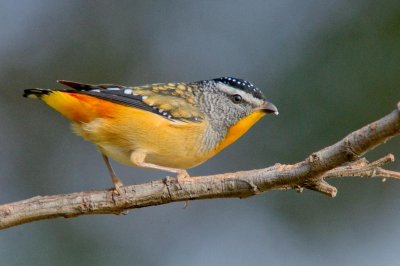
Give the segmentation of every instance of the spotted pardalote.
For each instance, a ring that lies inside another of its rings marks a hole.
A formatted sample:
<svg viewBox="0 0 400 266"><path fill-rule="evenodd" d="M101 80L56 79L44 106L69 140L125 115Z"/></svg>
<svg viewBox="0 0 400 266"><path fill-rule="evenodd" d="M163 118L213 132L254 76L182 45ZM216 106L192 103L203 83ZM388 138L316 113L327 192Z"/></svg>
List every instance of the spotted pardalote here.
<svg viewBox="0 0 400 266"><path fill-rule="evenodd" d="M94 143L102 154L116 188L119 192L122 182L115 174L109 162L109 157L123 164L128 165L163 170L176 173L179 181L189 177L186 170L204 162L238 139L264 115L270 113L278 114L277 108L269 102L260 90L251 83L241 79L229 77L186 83L165 83L131 87L118 85L104 84L94 85L62 80L58 82L69 87L65 89L28 89L23 92L25 97L40 99L72 121L72 127L75 133Z"/></svg>

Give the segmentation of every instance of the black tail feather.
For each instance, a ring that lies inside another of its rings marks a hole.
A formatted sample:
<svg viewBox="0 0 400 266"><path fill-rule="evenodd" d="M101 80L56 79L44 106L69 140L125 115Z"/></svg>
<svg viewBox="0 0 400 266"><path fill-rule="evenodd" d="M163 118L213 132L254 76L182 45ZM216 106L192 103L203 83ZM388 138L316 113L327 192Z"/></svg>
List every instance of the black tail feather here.
<svg viewBox="0 0 400 266"><path fill-rule="evenodd" d="M62 80L57 80L58 83L68 86L76 90L80 91L84 91L88 90L93 89L94 85L86 84L77 82Z"/></svg>
<svg viewBox="0 0 400 266"><path fill-rule="evenodd" d="M24 92L23 97L32 98L39 98L43 95L46 95L50 93L52 91L49 89L45 89L36 88L32 89L25 89Z"/></svg>

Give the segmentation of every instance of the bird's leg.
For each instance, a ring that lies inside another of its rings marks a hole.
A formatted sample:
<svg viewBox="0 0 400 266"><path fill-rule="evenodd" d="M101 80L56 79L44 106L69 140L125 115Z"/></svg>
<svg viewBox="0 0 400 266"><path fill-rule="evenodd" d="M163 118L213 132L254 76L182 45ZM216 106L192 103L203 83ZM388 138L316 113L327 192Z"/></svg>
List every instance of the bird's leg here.
<svg viewBox="0 0 400 266"><path fill-rule="evenodd" d="M175 173L177 174L177 179L179 184L181 184L186 178L190 178L188 172L184 169L173 168L161 166L154 164L150 163L146 163L145 160L146 154L142 152L136 151L131 154L130 159L134 164L140 167L149 168Z"/></svg>
<svg viewBox="0 0 400 266"><path fill-rule="evenodd" d="M118 194L121 194L121 187L123 187L123 183L122 182L115 173L111 165L107 156L102 153L102 156L105 163L107 167L113 183L115 188L116 192L118 192Z"/></svg>

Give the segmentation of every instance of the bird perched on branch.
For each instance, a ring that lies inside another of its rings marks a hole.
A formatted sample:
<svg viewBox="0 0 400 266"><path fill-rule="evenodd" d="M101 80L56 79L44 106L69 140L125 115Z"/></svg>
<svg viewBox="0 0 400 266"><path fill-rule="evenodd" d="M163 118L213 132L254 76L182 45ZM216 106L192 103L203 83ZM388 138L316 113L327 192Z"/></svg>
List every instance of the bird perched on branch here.
<svg viewBox="0 0 400 266"><path fill-rule="evenodd" d="M106 84L94 85L62 80L58 82L71 88L66 89L28 89L24 91L24 97L40 99L72 121L72 127L74 131L85 139L96 144L103 157L115 187L118 192L123 185L112 169L108 157L126 165L157 169L177 173L178 182L190 177L185 169L199 165L215 155L240 137L262 117L268 113L278 114L278 110L272 103L268 102L262 92L251 83L245 80L229 77L223 77L214 79L188 83L165 83L131 87Z"/></svg>

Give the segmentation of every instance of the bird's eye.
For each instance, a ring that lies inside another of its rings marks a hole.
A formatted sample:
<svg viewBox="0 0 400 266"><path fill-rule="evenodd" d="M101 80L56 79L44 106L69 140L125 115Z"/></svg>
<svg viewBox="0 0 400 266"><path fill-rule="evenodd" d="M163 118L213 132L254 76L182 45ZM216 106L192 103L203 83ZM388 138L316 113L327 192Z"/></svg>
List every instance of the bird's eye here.
<svg viewBox="0 0 400 266"><path fill-rule="evenodd" d="M237 94L236 94L232 96L232 102L236 104L241 103L243 101L242 96L241 96Z"/></svg>

